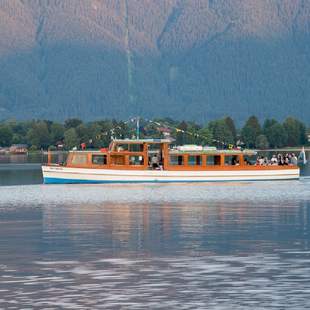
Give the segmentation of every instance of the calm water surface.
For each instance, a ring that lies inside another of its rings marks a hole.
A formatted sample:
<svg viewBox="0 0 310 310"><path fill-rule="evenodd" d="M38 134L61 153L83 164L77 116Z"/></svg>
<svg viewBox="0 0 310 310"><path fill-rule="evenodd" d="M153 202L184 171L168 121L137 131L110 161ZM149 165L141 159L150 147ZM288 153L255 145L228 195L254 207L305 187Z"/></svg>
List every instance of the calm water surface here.
<svg viewBox="0 0 310 310"><path fill-rule="evenodd" d="M305 167L300 181L244 183L157 185L42 185L38 166L33 163L20 165L0 165L0 214L0 309L250 309L310 309L310 179L309 167Z"/></svg>

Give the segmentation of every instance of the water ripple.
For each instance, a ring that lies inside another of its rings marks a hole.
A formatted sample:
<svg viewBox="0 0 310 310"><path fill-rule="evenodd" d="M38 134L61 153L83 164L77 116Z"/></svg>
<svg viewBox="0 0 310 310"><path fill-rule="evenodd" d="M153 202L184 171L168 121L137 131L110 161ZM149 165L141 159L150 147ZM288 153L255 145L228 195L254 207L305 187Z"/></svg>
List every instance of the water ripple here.
<svg viewBox="0 0 310 310"><path fill-rule="evenodd" d="M251 307L258 309L282 309L286 308L297 309L309 309L310 305L309 295L310 291L310 255L301 252L302 256L297 259L292 257L292 252L264 255L258 254L246 256L170 257L163 258L158 257L138 259L124 258L106 258L99 260L90 261L86 263L75 261L70 265L69 261L55 261L33 262L31 267L32 275L22 275L18 269L13 276L10 271L10 279L6 278L8 266L4 268L0 280L0 302L8 309L13 309L15 304L20 308L29 306L41 308L58 307L65 309L99 309L103 308L108 309L207 309L247 309ZM42 266L48 266L48 269L42 270ZM33 290L33 286L37 286L38 290Z"/></svg>

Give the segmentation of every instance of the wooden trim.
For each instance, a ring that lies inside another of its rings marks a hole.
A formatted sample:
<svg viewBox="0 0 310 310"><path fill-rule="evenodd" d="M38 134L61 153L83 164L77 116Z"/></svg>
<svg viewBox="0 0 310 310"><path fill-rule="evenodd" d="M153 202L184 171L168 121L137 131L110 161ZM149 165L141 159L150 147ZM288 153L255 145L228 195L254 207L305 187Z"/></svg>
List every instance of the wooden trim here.
<svg viewBox="0 0 310 310"><path fill-rule="evenodd" d="M169 166L169 153L168 146L167 144L163 144L162 147L163 164L163 168L164 170L168 170Z"/></svg>
<svg viewBox="0 0 310 310"><path fill-rule="evenodd" d="M205 168L207 165L207 155L202 155L202 163L201 167Z"/></svg>
<svg viewBox="0 0 310 310"><path fill-rule="evenodd" d="M225 156L226 155L222 154L220 156L220 166L225 166Z"/></svg>
<svg viewBox="0 0 310 310"><path fill-rule="evenodd" d="M240 166L245 166L244 157L242 153L240 156L239 154L239 160Z"/></svg>

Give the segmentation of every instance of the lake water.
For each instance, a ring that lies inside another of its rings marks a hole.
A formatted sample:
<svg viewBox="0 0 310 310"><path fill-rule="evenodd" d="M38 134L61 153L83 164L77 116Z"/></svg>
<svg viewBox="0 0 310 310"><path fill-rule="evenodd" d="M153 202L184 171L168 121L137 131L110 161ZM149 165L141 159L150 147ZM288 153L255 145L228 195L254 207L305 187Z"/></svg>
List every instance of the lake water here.
<svg viewBox="0 0 310 310"><path fill-rule="evenodd" d="M303 176L299 181L226 183L219 184L113 185L43 185L38 163L0 164L0 250L0 309L250 309L310 309L310 167L303 167Z"/></svg>

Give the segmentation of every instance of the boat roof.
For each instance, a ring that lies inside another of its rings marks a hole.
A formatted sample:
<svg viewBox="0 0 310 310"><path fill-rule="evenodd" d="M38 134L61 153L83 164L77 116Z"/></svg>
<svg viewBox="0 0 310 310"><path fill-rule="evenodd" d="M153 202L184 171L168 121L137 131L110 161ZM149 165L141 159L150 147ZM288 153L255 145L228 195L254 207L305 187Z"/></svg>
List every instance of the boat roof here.
<svg viewBox="0 0 310 310"><path fill-rule="evenodd" d="M142 144L144 143L153 144L170 143L174 142L170 139L159 139L153 138L155 139L116 139L112 140L112 143L125 144Z"/></svg>
<svg viewBox="0 0 310 310"><path fill-rule="evenodd" d="M202 155L200 154L218 155L222 154L229 155L240 155L240 154L252 156L257 155L257 151L244 149L246 150L185 150L169 149L169 154L176 155L181 154L179 155L185 154ZM87 149L85 150L71 150L68 152L77 153L92 153L99 154L106 153L101 150L95 149ZM118 140L121 141L125 141L123 140ZM128 142L123 142L126 143Z"/></svg>
<svg viewBox="0 0 310 310"><path fill-rule="evenodd" d="M211 150L213 149L207 150L184 150L170 149L169 152L169 154L177 155L178 154L195 154L199 155L201 154L218 155L222 154L229 155L240 155L240 154L252 156L253 155L257 155L257 152L253 150L246 150L248 149L242 150L217 150L219 149Z"/></svg>

